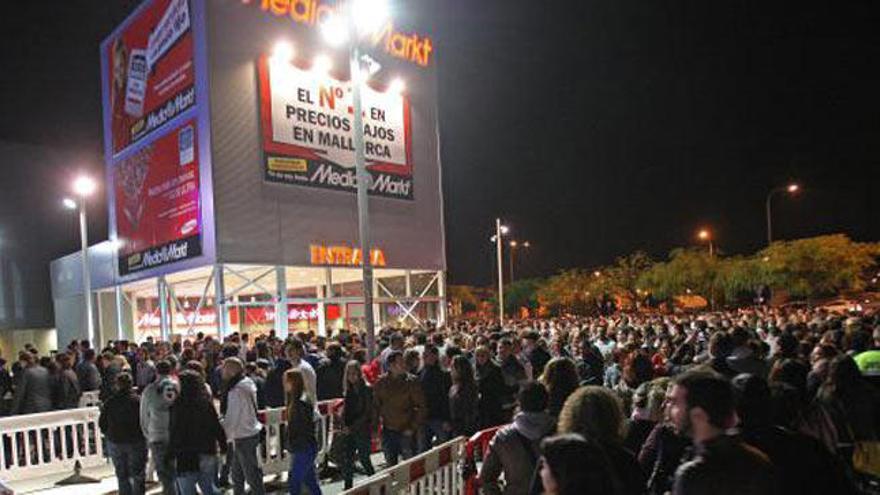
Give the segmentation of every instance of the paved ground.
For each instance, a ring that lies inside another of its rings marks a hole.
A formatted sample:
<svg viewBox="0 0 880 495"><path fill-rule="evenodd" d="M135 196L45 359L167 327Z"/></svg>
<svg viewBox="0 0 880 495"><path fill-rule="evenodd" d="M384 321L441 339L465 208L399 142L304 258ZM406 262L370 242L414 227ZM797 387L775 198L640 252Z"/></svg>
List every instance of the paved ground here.
<svg viewBox="0 0 880 495"><path fill-rule="evenodd" d="M31 480L8 483L17 495L31 494L50 495L115 495L117 491L117 483L112 468L109 464L98 468L84 470L83 475L101 480L97 483L91 483L60 487L54 485L59 481L67 478L70 474L48 476ZM321 487L324 495L337 495L343 491L343 482L340 474L335 470L331 470L336 476L321 478ZM280 479L276 476L267 476L266 481L269 493L278 494L287 492L286 475ZM374 454L372 458L374 466L377 471L385 467L384 459L381 454ZM147 493L151 495L162 493L157 483L149 483ZM365 475L356 473L355 482L365 479ZM232 494L231 490L224 490L225 493Z"/></svg>

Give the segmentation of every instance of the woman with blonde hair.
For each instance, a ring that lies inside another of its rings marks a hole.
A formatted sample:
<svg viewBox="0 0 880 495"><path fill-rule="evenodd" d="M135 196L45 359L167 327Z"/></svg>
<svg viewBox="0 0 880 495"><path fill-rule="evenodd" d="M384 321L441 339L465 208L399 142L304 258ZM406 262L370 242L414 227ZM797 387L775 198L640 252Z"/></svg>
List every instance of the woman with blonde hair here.
<svg viewBox="0 0 880 495"><path fill-rule="evenodd" d="M548 392L549 397L548 406L548 412L551 416L558 417L566 400L579 387L579 378L575 364L571 359L564 357L557 357L550 360L545 367L544 371L539 380L544 385Z"/></svg>
<svg viewBox="0 0 880 495"><path fill-rule="evenodd" d="M292 455L291 465L288 477L290 495L299 495L303 483L307 486L313 495L320 495L321 491L315 469L315 460L317 453L317 443L315 425L314 406L304 394L305 388L303 375L299 369L290 369L285 372L283 381L286 397L287 429L287 449Z"/></svg>

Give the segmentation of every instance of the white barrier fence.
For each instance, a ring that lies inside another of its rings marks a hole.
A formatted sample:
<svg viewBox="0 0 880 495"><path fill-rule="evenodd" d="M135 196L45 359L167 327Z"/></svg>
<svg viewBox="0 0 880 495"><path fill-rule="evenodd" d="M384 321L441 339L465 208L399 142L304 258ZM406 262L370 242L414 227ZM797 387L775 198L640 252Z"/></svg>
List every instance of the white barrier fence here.
<svg viewBox="0 0 880 495"><path fill-rule="evenodd" d="M465 495L465 481L459 468L459 461L464 457L467 438L459 437L378 473L349 490L343 492L343 495Z"/></svg>
<svg viewBox="0 0 880 495"><path fill-rule="evenodd" d="M80 398L79 405L80 408L93 407L98 407L101 405L100 396L100 391L96 390L92 391L83 392Z"/></svg>
<svg viewBox="0 0 880 495"><path fill-rule="evenodd" d="M72 473L75 464L78 460L83 468L94 467L109 462L104 455L101 433L98 424L100 409L95 406L82 408L0 418L0 481L18 481L56 474ZM265 409L259 413L265 427L266 435L259 452L263 460L264 474L269 475L284 473L289 469L289 457L284 448L284 437L286 433L286 421L284 408ZM322 462L326 456L332 441L335 418L334 412L340 401L333 400L319 403L320 417L317 425L319 446L318 462Z"/></svg>
<svg viewBox="0 0 880 495"><path fill-rule="evenodd" d="M84 468L97 466L106 462L102 445L102 436L98 427L99 409L95 407L85 408L0 418L0 480L13 481L61 473L72 473L75 464L78 460Z"/></svg>

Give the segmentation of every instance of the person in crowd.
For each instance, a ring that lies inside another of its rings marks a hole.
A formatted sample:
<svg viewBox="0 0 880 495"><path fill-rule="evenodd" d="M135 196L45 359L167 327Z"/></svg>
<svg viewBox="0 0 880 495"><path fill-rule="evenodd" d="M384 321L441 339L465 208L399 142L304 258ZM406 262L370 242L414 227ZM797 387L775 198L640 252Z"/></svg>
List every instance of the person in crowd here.
<svg viewBox="0 0 880 495"><path fill-rule="evenodd" d="M726 433L735 423L734 397L730 382L721 375L703 371L689 371L675 377L667 397L670 418L678 432L689 437L693 442L694 456L678 468L673 488L673 495L686 495L711 493L717 495L769 495L777 492L778 488L769 459L757 449Z"/></svg>
<svg viewBox="0 0 880 495"><path fill-rule="evenodd" d="M523 335L522 342L522 356L530 363L532 371L532 376L537 377L544 373L544 368L551 358L550 354L543 346L543 341L540 336L540 333L536 331L528 331Z"/></svg>
<svg viewBox="0 0 880 495"><path fill-rule="evenodd" d="M505 404L507 400L508 391L510 387L505 380L504 375L499 365L492 360L488 347L480 346L475 349L476 373L479 394L479 416L480 428L486 428L506 423L509 419L505 411ZM519 384L515 383L513 387L519 388Z"/></svg>
<svg viewBox="0 0 880 495"><path fill-rule="evenodd" d="M549 395L548 408L548 412L552 417L557 417L562 409L563 405L569 396L578 388L580 380L574 363L571 359L564 357L554 357L547 363L543 373L540 378L540 382L544 385L547 390Z"/></svg>
<svg viewBox="0 0 880 495"><path fill-rule="evenodd" d="M469 360L464 355L457 355L451 360L451 373L452 385L449 391L450 420L452 437L464 436L469 437L478 431L479 423L479 393L473 367Z"/></svg>
<svg viewBox="0 0 880 495"><path fill-rule="evenodd" d="M773 423L771 390L766 380L756 375L740 374L732 382L734 390L739 433L743 441L758 449L768 457L773 466L781 493L793 495L838 493L842 495L855 494L854 488L846 476L843 468L823 445L815 438L789 430Z"/></svg>
<svg viewBox="0 0 880 495"><path fill-rule="evenodd" d="M347 364L342 346L336 342L332 342L326 346L326 357L320 360L316 373L317 377L317 397L319 401L334 399L343 397L343 392L345 377L345 369Z"/></svg>
<svg viewBox="0 0 880 495"><path fill-rule="evenodd" d="M24 351L19 354L19 362L21 366L20 379L16 385L12 409L13 414L30 414L48 411L52 410L52 382L49 371L39 364L34 353Z"/></svg>
<svg viewBox="0 0 880 495"><path fill-rule="evenodd" d="M633 398L632 411L627 425L625 429L624 447L634 453L639 453L648 437L657 425L663 418L663 405L670 378L662 377L642 384L635 391Z"/></svg>
<svg viewBox="0 0 880 495"><path fill-rule="evenodd" d="M614 471L623 484L622 488L626 494L640 494L645 492L646 478L634 455L623 446L625 419L620 399L609 389L597 386L584 386L575 391L565 403L559 417L557 427L558 433L578 433L601 446L605 452Z"/></svg>
<svg viewBox="0 0 880 495"><path fill-rule="evenodd" d="M880 391L872 386L861 374L853 358L847 355L839 355L831 361L827 378L818 391L817 400L822 410L830 420L833 427L833 438L837 440L835 445L827 445L832 452L836 452L846 463L855 481L860 484L869 473L861 472L853 463L853 456L856 446L862 443L880 443Z"/></svg>
<svg viewBox="0 0 880 495"><path fill-rule="evenodd" d="M353 487L353 467L355 456L357 456L363 469L368 476L374 475L374 470L371 460L371 436L374 425L373 392L364 379L361 368L361 363L355 360L351 360L346 364L344 388L343 431L345 436L346 446L341 468L343 476L345 490Z"/></svg>
<svg viewBox="0 0 880 495"><path fill-rule="evenodd" d="M321 490L317 477L315 463L318 448L317 444L315 422L315 405L310 403L305 389L303 373L301 369L291 368L284 374L284 384L287 397L286 411L287 415L287 429L286 434L287 448L291 454L291 464L288 476L289 495L299 495L303 484L309 489L312 495L321 495Z"/></svg>
<svg viewBox="0 0 880 495"><path fill-rule="evenodd" d="M545 439L541 446L540 478L544 495L578 495L592 493L607 495L622 495L621 484L601 447L577 434L562 434Z"/></svg>
<svg viewBox="0 0 880 495"><path fill-rule="evenodd" d="M79 407L80 398L82 394L80 390L79 381L75 373L72 368L72 360L70 354L63 352L56 355L57 370L53 382L53 392L52 396L54 409L73 409Z"/></svg>
<svg viewBox="0 0 880 495"><path fill-rule="evenodd" d="M716 332L709 338L708 351L709 359L704 366L730 379L739 373L731 367L728 360L734 349L732 336L725 332Z"/></svg>
<svg viewBox="0 0 880 495"><path fill-rule="evenodd" d="M529 369L519 360L515 347L514 341L509 338L502 338L498 344L498 361L504 380L504 386L499 389L496 393L501 396L503 414L495 424L506 423L510 421L514 413L516 405L516 395L521 385L528 381L531 376L531 363L527 358L524 362L528 363Z"/></svg>
<svg viewBox="0 0 880 495"><path fill-rule="evenodd" d="M141 396L140 407L140 424L147 442L156 471L157 476L162 486L162 495L175 495L176 489L174 466L173 458L169 455L170 433L170 409L179 396L179 386L176 379L172 377L172 364L167 360L163 360L156 364L156 380L145 388Z"/></svg>
<svg viewBox="0 0 880 495"><path fill-rule="evenodd" d="M298 338L287 339L286 353L291 369L297 369L301 371L305 386L305 392L310 403L317 407L317 379L315 371L310 363L304 359L306 352L305 346L302 340Z"/></svg>
<svg viewBox="0 0 880 495"><path fill-rule="evenodd" d="M126 372L119 372L114 378L111 394L103 404L99 418L99 427L106 438L109 455L113 464L118 484L118 495L145 495L145 472L147 457L147 446L139 422L140 399L133 389L133 378Z"/></svg>
<svg viewBox="0 0 880 495"><path fill-rule="evenodd" d="M269 371L266 378L265 389L267 407L274 408L285 406L285 398L283 382L284 373L292 366L286 355L275 359L272 367Z"/></svg>
<svg viewBox="0 0 880 495"><path fill-rule="evenodd" d="M448 440L452 429L450 413L449 391L452 385L452 380L449 372L442 368L439 359L439 354L437 348L431 344L425 346L422 356L423 366L418 376L427 407L425 423L419 441L419 451L425 451Z"/></svg>
<svg viewBox="0 0 880 495"><path fill-rule="evenodd" d="M250 493L254 495L263 495L265 491L263 481L263 471L258 458L257 450L259 446L262 426L257 416L256 395L256 386L251 379L245 376L243 363L236 357L231 357L224 360L223 368L224 390L221 396L221 421L228 441L232 442L233 456L230 468L234 495L245 495L245 480L250 488Z"/></svg>
<svg viewBox="0 0 880 495"><path fill-rule="evenodd" d="M554 418L547 413L548 393L540 382L527 382L518 394L519 410L512 424L500 428L491 441L479 475L480 480L484 493L491 495L500 494L513 495L530 493L530 487L540 454L541 440L554 431ZM505 483L503 491L499 486L498 479L503 474Z"/></svg>
<svg viewBox="0 0 880 495"><path fill-rule="evenodd" d="M135 365L133 366L135 373L135 383L139 391L140 390L144 390L147 386L155 381L157 373L155 364L145 347L139 347L135 353Z"/></svg>
<svg viewBox="0 0 880 495"><path fill-rule="evenodd" d="M216 454L226 450L226 437L210 393L206 389L203 375L195 370L187 369L179 374L180 395L171 407L170 414L170 457L174 462L176 470L176 486L180 495L196 495L196 485L203 495L215 495L219 493L215 483L218 467Z"/></svg>
<svg viewBox="0 0 880 495"><path fill-rule="evenodd" d="M405 459L411 457L416 449L415 436L423 424L427 411L425 398L417 378L407 373L402 351L391 351L387 357L388 371L378 381L374 387L374 401L376 410L382 421L382 446L388 466L396 465L401 457Z"/></svg>
<svg viewBox="0 0 880 495"><path fill-rule="evenodd" d="M81 392L89 392L101 389L101 375L96 365L96 354L94 349L87 348L81 351L82 355L82 359L77 364L75 369L79 383Z"/></svg>
<svg viewBox="0 0 880 495"><path fill-rule="evenodd" d="M257 405L258 411L267 408L266 395L266 377L262 370L258 365L258 363L252 361L245 364L245 375L254 382L257 392Z"/></svg>

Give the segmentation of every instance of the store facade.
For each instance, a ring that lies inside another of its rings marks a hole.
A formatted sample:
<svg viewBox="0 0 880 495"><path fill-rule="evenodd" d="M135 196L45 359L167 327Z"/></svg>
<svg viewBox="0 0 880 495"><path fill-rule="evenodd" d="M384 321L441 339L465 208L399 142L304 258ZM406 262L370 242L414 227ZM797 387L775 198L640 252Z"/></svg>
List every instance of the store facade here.
<svg viewBox="0 0 880 495"><path fill-rule="evenodd" d="M110 240L89 249L96 328L100 339L190 336L200 332L212 334L312 331L322 334L363 325L362 255L359 249L354 171L351 83L346 64L347 50L327 46L318 27L323 17L332 14L337 2L299 1L147 0L101 44L101 52ZM360 43L366 55L362 64L370 79L362 82L365 145L370 182L374 311L378 325L421 326L445 320L445 262L434 55L429 29L416 23L419 1L407 5L407 16L393 17ZM51 266L59 345L85 336L78 253L56 260Z"/></svg>

